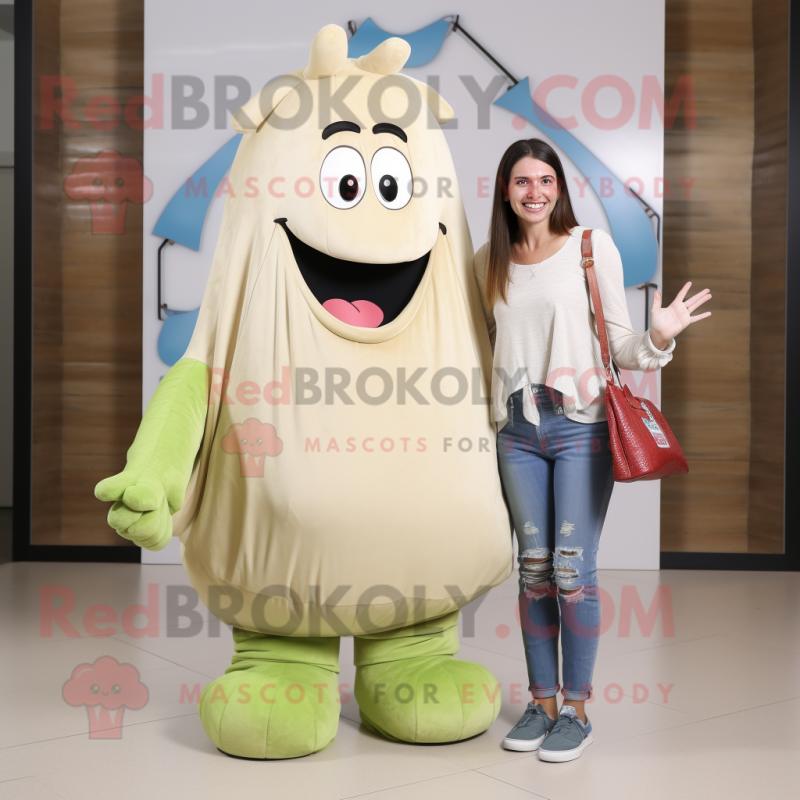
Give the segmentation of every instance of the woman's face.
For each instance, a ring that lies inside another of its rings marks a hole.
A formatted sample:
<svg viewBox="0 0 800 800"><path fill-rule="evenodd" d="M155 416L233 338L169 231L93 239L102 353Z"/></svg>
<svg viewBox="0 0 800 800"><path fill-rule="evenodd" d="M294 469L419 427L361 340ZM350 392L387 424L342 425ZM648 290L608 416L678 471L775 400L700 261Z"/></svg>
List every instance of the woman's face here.
<svg viewBox="0 0 800 800"><path fill-rule="evenodd" d="M525 157L516 162L511 171L507 195L505 199L509 201L514 212L522 221L537 223L548 219L557 201L557 184L555 170L544 162L530 157Z"/></svg>

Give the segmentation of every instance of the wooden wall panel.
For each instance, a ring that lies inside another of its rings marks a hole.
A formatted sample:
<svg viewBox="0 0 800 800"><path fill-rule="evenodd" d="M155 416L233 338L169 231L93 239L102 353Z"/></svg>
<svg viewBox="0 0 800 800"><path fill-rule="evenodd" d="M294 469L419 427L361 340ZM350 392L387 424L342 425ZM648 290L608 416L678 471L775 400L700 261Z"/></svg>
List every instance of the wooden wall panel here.
<svg viewBox="0 0 800 800"><path fill-rule="evenodd" d="M751 371L751 456L749 490L748 547L749 552L783 553L785 357L786 216L788 111L788 42L789 0L759 0L753 8L754 66L755 91L752 208Z"/></svg>
<svg viewBox="0 0 800 800"><path fill-rule="evenodd" d="M674 359L662 373L663 408L690 462L690 475L662 482L661 550L742 552L747 550L750 441L750 377L751 179L753 148L753 57L751 0L666 0L665 94L670 97L681 74L693 76L697 111L697 129L688 129L681 114L672 129L665 131L665 176L672 186L680 187L680 177L697 179L688 199L683 191L672 191L664 200L664 295L671 300L687 279L693 281L693 291L712 288L711 318L682 333Z"/></svg>
<svg viewBox="0 0 800 800"><path fill-rule="evenodd" d="M665 294L671 298L685 280L692 280L696 290L708 284L714 296L711 321L684 332L674 361L663 373L664 409L690 459L690 475L662 485L662 550L781 553L783 548L786 220L788 61L788 0L722 3L717 0L667 0L666 88L669 95L680 74L693 75L698 109L698 129L689 131L679 125L665 133L665 175L674 185L680 175L698 178L689 199L676 194L666 199L664 233Z"/></svg>
<svg viewBox="0 0 800 800"><path fill-rule="evenodd" d="M64 428L62 443L64 470L63 535L71 543L128 545L106 525L104 507L93 497L94 484L125 467L125 454L136 433L141 417L142 205L127 203L123 234L93 234L89 203L64 197L63 226ZM142 162L143 135L123 121L111 130L97 130L86 121L85 110L88 99L99 94L112 96L123 107L131 97L143 93L144 24L143 3L118 0L62 0L62 67L78 84L77 117L83 129L65 131L62 149L62 174L66 180L79 159L110 149Z"/></svg>
<svg viewBox="0 0 800 800"><path fill-rule="evenodd" d="M61 434L63 426L61 399L63 354L61 260L60 235L62 209L61 204L60 123L48 130L44 128L40 114L40 76L59 74L60 0L37 0L34 6L34 71L33 270L32 373L33 377L32 452L32 542L60 537L62 484L61 457Z"/></svg>
<svg viewBox="0 0 800 800"><path fill-rule="evenodd" d="M122 234L92 234L91 208L87 201L68 197L62 186L79 160L109 149L142 162L143 134L122 121L112 129L99 130L89 124L85 111L88 100L99 94L112 96L123 108L130 98L143 93L143 0L60 0L58 12L51 14L59 24L59 34L50 45L53 53L60 53L60 64L51 70L74 81L79 95L71 109L81 129L61 128L57 174L46 181L61 216L48 245L59 258L57 291L52 290L52 308L39 315L48 326L58 330L58 379L48 382L49 401L59 413L50 430L59 452L52 471L57 472L61 491L46 519L34 503L34 544L51 544L132 546L106 526L106 507L94 498L93 489L98 481L121 470L141 417L142 206L128 202ZM45 454L34 450L34 475L44 475ZM35 414L46 413L42 402L35 402ZM37 387L45 381L40 365Z"/></svg>

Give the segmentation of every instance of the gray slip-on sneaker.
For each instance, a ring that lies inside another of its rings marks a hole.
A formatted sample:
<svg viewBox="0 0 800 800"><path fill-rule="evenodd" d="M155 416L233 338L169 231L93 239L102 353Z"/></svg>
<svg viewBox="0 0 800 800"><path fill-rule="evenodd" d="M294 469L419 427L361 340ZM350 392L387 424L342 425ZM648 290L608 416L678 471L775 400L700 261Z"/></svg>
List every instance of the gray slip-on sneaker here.
<svg viewBox="0 0 800 800"><path fill-rule="evenodd" d="M557 721L545 713L541 706L529 702L525 712L503 741L503 747L510 750L528 752L536 751L540 746L548 733L553 729Z"/></svg>
<svg viewBox="0 0 800 800"><path fill-rule="evenodd" d="M581 755L583 751L593 740L591 723L588 718L585 725L578 717L574 707L565 704L561 709L555 725L545 738L538 751L540 760L552 762L564 762L576 759Z"/></svg>

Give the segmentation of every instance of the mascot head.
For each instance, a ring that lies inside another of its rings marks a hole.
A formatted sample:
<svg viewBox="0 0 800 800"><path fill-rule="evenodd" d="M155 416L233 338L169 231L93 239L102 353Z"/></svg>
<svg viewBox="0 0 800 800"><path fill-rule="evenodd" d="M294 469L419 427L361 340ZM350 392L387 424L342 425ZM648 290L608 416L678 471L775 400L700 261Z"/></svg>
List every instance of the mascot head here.
<svg viewBox="0 0 800 800"><path fill-rule="evenodd" d="M236 200L237 214L254 215L261 229L280 226L308 291L325 312L314 309L319 321L330 322L328 315L346 325L362 328L378 328L394 322L422 289L438 237L447 235L449 218L466 227L452 162L440 125L454 114L432 87L399 73L411 53L409 44L393 37L358 59L347 58L348 42L343 28L329 24L315 36L307 67L271 81L233 116L231 125L243 135L231 178L234 187L257 186L257 196ZM341 327L333 323L332 329L341 334ZM456 216L449 207L456 202Z"/></svg>

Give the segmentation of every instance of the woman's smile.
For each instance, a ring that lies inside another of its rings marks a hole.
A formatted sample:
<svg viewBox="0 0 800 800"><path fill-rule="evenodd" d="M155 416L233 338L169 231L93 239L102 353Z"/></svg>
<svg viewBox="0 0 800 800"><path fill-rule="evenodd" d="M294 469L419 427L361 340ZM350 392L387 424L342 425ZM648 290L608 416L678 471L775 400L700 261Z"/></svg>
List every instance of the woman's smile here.
<svg viewBox="0 0 800 800"><path fill-rule="evenodd" d="M523 207L527 210L534 213L541 212L539 211L543 210L546 204L545 202L533 202L529 203L523 203Z"/></svg>

